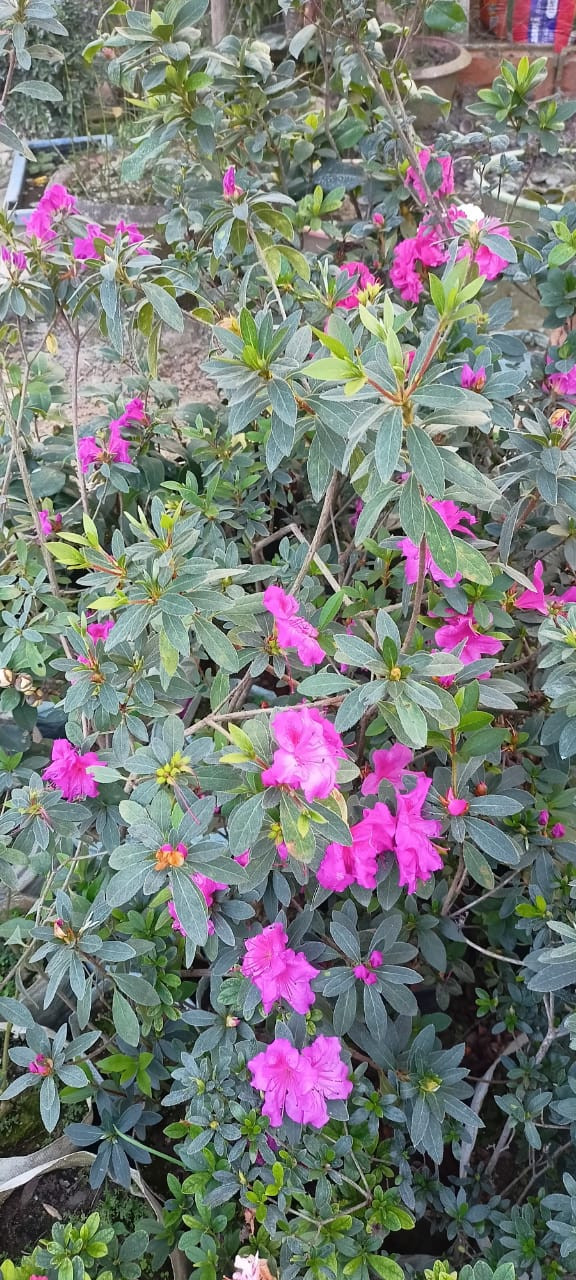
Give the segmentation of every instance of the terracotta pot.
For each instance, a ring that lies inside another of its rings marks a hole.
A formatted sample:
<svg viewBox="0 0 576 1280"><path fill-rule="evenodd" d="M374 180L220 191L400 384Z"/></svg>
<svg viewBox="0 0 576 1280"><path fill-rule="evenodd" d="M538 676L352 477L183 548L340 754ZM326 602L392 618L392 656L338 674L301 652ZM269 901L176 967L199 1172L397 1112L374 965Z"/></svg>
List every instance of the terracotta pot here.
<svg viewBox="0 0 576 1280"><path fill-rule="evenodd" d="M456 42L448 39L432 37L418 37L412 42L411 49L435 50L445 60L410 69L413 81L420 88L425 86L430 88L440 97L451 101L458 84L460 75L471 63L471 55L468 50ZM428 124L437 117L438 109L434 104L422 101L415 104L415 112L417 123ZM410 57L407 62L410 68Z"/></svg>

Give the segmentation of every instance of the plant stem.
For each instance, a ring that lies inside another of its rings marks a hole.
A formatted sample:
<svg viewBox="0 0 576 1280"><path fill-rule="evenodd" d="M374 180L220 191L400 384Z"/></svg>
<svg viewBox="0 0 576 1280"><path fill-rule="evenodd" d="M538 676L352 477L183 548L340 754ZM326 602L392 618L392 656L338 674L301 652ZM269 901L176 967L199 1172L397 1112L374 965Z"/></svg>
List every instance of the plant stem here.
<svg viewBox="0 0 576 1280"><path fill-rule="evenodd" d="M423 598L426 568L426 557L427 547L425 534L421 540L419 551L418 574L413 600L411 615L403 646L404 651L408 651L415 634Z"/></svg>
<svg viewBox="0 0 576 1280"><path fill-rule="evenodd" d="M89 514L89 502L84 473L80 462L79 449L78 393L79 371L79 358L81 342L78 332L74 330L74 343L72 361L72 429L77 477L83 512L87 515Z"/></svg>
<svg viewBox="0 0 576 1280"><path fill-rule="evenodd" d="M335 470L327 488L317 527L309 546L303 563L298 572L290 590L294 593L301 584L321 544L326 528L330 521L332 506L338 491L340 480L339 473Z"/></svg>

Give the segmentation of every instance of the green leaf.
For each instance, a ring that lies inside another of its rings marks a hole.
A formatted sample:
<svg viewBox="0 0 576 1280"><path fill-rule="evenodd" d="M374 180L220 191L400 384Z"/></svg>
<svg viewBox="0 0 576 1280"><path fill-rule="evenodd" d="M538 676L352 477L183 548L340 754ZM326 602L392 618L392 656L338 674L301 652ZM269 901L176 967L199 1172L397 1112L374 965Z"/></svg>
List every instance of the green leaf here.
<svg viewBox="0 0 576 1280"><path fill-rule="evenodd" d="M233 856L237 856L254 845L260 833L263 819L263 792L250 797L232 811L228 819L228 837L230 849Z"/></svg>
<svg viewBox="0 0 576 1280"><path fill-rule="evenodd" d="M400 1265L390 1258L375 1254L369 1255L369 1269L375 1273L381 1280L404 1280L404 1273Z"/></svg>
<svg viewBox="0 0 576 1280"><path fill-rule="evenodd" d="M24 156L31 161L35 160L34 154L27 145L25 141L19 138L13 130L3 123L0 123L0 145L4 146Z"/></svg>
<svg viewBox="0 0 576 1280"><path fill-rule="evenodd" d="M403 437L403 422L400 407L394 407L391 411L385 414L378 429L375 446L375 462L381 480L384 484L390 479L398 463Z"/></svg>
<svg viewBox="0 0 576 1280"><path fill-rule="evenodd" d="M307 473L313 498L316 502L320 501L326 491L333 472L333 464L322 450L317 432L313 438L308 452L307 465Z"/></svg>
<svg viewBox="0 0 576 1280"><path fill-rule="evenodd" d="M409 456L416 478L422 486L426 494L439 499L443 498L445 489L445 474L442 456L437 447L425 432L420 427L413 425L407 429L406 436Z"/></svg>
<svg viewBox="0 0 576 1280"><path fill-rule="evenodd" d="M415 477L411 475L408 480L403 484L400 497L399 508L400 521L405 534L416 546L420 545L425 532L425 511L424 506Z"/></svg>
<svg viewBox="0 0 576 1280"><path fill-rule="evenodd" d="M433 560L446 575L453 578L457 571L457 555L455 541L451 532L439 514L428 502L425 506L426 540Z"/></svg>
<svg viewBox="0 0 576 1280"><path fill-rule="evenodd" d="M194 620L194 626L198 640L212 659L225 671L234 673L238 671L239 665L238 655L228 636L206 619L196 616Z"/></svg>
<svg viewBox="0 0 576 1280"><path fill-rule="evenodd" d="M495 879L493 871L487 859L480 851L466 842L463 847L463 856L465 865L467 870L477 884L487 890L493 889L495 883Z"/></svg>
<svg viewBox="0 0 576 1280"><path fill-rule="evenodd" d="M184 321L183 314L177 302L167 290L154 283L147 282L141 284L142 292L152 306L155 312L164 323L176 331L182 333L184 329Z"/></svg>
<svg viewBox="0 0 576 1280"><path fill-rule="evenodd" d="M11 94L20 93L30 98L47 102L58 103L63 100L61 92L49 81L32 81L34 80L13 86L11 90Z"/></svg>
<svg viewBox="0 0 576 1280"><path fill-rule="evenodd" d="M138 1047L141 1031L138 1018L132 1007L119 990L115 989L113 994L112 1013L115 1029L120 1037L133 1047Z"/></svg>
<svg viewBox="0 0 576 1280"><path fill-rule="evenodd" d="M496 861L511 866L515 866L520 862L521 854L514 842L507 834L497 827L486 821L471 816L466 818L466 826L468 835L479 847L485 853Z"/></svg>
<svg viewBox="0 0 576 1280"><path fill-rule="evenodd" d="M160 1003L159 997L151 984L145 979L139 975L133 974L124 974L116 973L114 978L117 988L137 1004L146 1007L154 1007Z"/></svg>
<svg viewBox="0 0 576 1280"><path fill-rule="evenodd" d="M205 944L208 934L208 919L205 899L198 888L184 867L172 869L171 877L174 905L179 919L187 936L195 946L201 946Z"/></svg>
<svg viewBox="0 0 576 1280"><path fill-rule="evenodd" d="M462 539L454 539L457 559L457 570L467 580L483 585L491 585L493 578L492 570L484 555L471 543Z"/></svg>
<svg viewBox="0 0 576 1280"><path fill-rule="evenodd" d="M345 381L362 375L362 371L357 369L350 361L334 357L315 359L304 371L309 378L324 381Z"/></svg>

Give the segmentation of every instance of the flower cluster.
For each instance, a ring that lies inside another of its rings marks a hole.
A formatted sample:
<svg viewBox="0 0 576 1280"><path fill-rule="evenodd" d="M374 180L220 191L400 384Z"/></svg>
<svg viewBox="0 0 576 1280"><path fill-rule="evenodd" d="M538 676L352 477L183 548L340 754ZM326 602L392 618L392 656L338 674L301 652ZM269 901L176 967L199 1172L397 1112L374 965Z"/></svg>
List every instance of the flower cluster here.
<svg viewBox="0 0 576 1280"><path fill-rule="evenodd" d="M336 307L347 310L354 310L360 302L364 302L377 295L380 287L377 280L364 263L357 261L347 261L341 265L341 272L355 280L345 297L336 302Z"/></svg>
<svg viewBox="0 0 576 1280"><path fill-rule="evenodd" d="M309 983L320 972L310 964L302 952L296 952L287 946L288 937L281 923L277 922L263 929L260 934L247 940L245 944L246 953L242 966L242 973L254 983L261 995L264 1012L268 1014L276 1002L283 999L298 1013L306 1014L314 1002L314 994Z"/></svg>
<svg viewBox="0 0 576 1280"><path fill-rule="evenodd" d="M449 251L441 230L429 217L424 218L415 236L398 242L394 250L390 279L405 301L417 303L424 289L424 275L427 270L443 265L448 259ZM506 239L510 239L510 230L495 218L482 218L475 226L474 244L468 239L458 248L457 259L471 256L480 273L486 280L493 280L505 270L508 264L506 260L486 245L477 242L477 233L483 230L495 233ZM466 211L453 206L446 212L446 231L456 235L455 222L466 217Z"/></svg>
<svg viewBox="0 0 576 1280"><path fill-rule="evenodd" d="M374 794L385 777L395 789L395 815L385 803L378 801L372 809L364 809L362 820L350 828L354 842L349 846L334 843L328 844L317 874L320 885L339 893L353 883L372 889L376 887L379 855L388 852L394 853L398 865L399 883L413 893L418 882L426 881L434 871L443 867L442 857L430 838L440 835L441 822L423 817L422 810L432 782L422 773L408 771L405 767L412 759L412 752L398 746L378 752L374 773L363 780L363 794ZM415 783L408 791L404 787L405 778Z"/></svg>
<svg viewBox="0 0 576 1280"><path fill-rule="evenodd" d="M338 768L338 760L346 756L342 739L331 723L315 707L304 707L280 711L273 718L271 726L278 745L273 757L272 765L262 772L261 778L265 786L288 786L294 789L301 789L308 801L325 798L334 790Z"/></svg>
<svg viewBox="0 0 576 1280"><path fill-rule="evenodd" d="M117 418L110 421L105 432L99 433L99 438L95 435L85 435L79 440L78 449L79 462L85 474L92 467L116 462L126 464L130 462L129 442L122 436L123 429L146 422L147 418L143 402L140 397L135 397L126 406L122 414Z"/></svg>
<svg viewBox="0 0 576 1280"><path fill-rule="evenodd" d="M346 1065L341 1059L341 1047L339 1038L321 1035L299 1052L288 1040L277 1038L261 1053L251 1059L247 1064L252 1077L252 1086L264 1094L263 1113L274 1127L281 1125L285 1115L296 1122L320 1128L328 1123L329 1115L326 1101L332 1099L346 1100L353 1088Z"/></svg>
<svg viewBox="0 0 576 1280"><path fill-rule="evenodd" d="M266 610L271 613L275 620L275 631L278 644L281 649L295 648L302 663L307 666L316 664L324 659L325 653L317 641L318 631L313 625L299 615L299 605L295 597L286 593L280 586L270 585L263 593L263 603Z"/></svg>
<svg viewBox="0 0 576 1280"><path fill-rule="evenodd" d="M54 239L56 234L54 223L59 214L66 215L77 211L77 200L62 184L53 184L47 187L36 207L26 221L26 232L29 237L48 243Z"/></svg>
<svg viewBox="0 0 576 1280"><path fill-rule="evenodd" d="M102 259L104 246L112 244L114 238L104 232L98 224L88 223L86 227L84 236L78 236L74 238L72 249L74 258L78 261L98 260ZM143 234L135 223L127 223L122 219L115 224L114 235L126 236L130 245L141 245L144 240ZM96 241L100 242L101 248L97 245ZM146 252L139 248L138 252Z"/></svg>
<svg viewBox="0 0 576 1280"><path fill-rule="evenodd" d="M66 739L56 739L52 746L51 762L43 771L43 778L61 790L64 800L71 801L84 798L96 798L99 793L98 783L92 771L104 767L96 752L89 751L82 754Z"/></svg>

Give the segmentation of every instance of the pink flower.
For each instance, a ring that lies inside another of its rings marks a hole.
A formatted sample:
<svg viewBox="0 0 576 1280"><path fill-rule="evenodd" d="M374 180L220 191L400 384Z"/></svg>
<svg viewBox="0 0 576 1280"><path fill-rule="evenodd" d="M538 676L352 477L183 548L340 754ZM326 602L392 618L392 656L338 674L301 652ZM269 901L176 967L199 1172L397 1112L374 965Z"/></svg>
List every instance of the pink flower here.
<svg viewBox="0 0 576 1280"><path fill-rule="evenodd" d="M102 257L102 253L96 248L95 240L98 239L107 244L111 244L111 238L105 234L101 227L97 224L87 223L85 230L85 235L82 237L78 236L74 238L72 252L75 259L79 261L98 260Z"/></svg>
<svg viewBox="0 0 576 1280"><path fill-rule="evenodd" d="M48 536L51 534L53 527L50 512L46 509L42 509L38 511L38 516L43 536Z"/></svg>
<svg viewBox="0 0 576 1280"><path fill-rule="evenodd" d="M380 782L385 779L395 787L401 786L409 765L413 762L413 752L405 746L396 742L391 748L385 748L374 750L372 759L373 771L364 778L361 789L363 795L377 794Z"/></svg>
<svg viewBox="0 0 576 1280"><path fill-rule="evenodd" d="M276 1039L247 1063L252 1079L252 1086L266 1095L262 1110L274 1127L281 1125L285 1114L297 1122L321 1128L330 1120L325 1099L346 1099L354 1086L348 1077L348 1069L340 1057L341 1047L337 1037L318 1036L312 1044L300 1052L285 1039Z"/></svg>
<svg viewBox="0 0 576 1280"><path fill-rule="evenodd" d="M45 1275L31 1275L28 1280L48 1280L48 1277Z"/></svg>
<svg viewBox="0 0 576 1280"><path fill-rule="evenodd" d="M280 842L277 846L276 852L279 858L280 862L284 863L289 858L290 854L289 850L284 842Z"/></svg>
<svg viewBox="0 0 576 1280"><path fill-rule="evenodd" d="M51 1074L51 1068L44 1054L37 1054L28 1065L28 1071L32 1074L47 1076Z"/></svg>
<svg viewBox="0 0 576 1280"><path fill-rule="evenodd" d="M285 1111L292 1119L296 1119L298 1114L298 1097L305 1085L311 1087L311 1072L304 1069L299 1051L286 1040L282 1038L278 1038L268 1045L264 1051L246 1063L252 1077L251 1081L252 1087L264 1093L265 1097L262 1112L267 1116L274 1127L281 1126Z"/></svg>
<svg viewBox="0 0 576 1280"><path fill-rule="evenodd" d="M109 464L113 462L130 463L129 443L122 436L121 432L115 423L110 423L107 442L99 443L96 436L83 436L78 443L78 454L83 473L87 473L92 465Z"/></svg>
<svg viewBox="0 0 576 1280"><path fill-rule="evenodd" d="M353 514L350 517L349 522L350 528L354 529L357 526L359 518L363 510L364 506L362 499L358 498L355 502Z"/></svg>
<svg viewBox="0 0 576 1280"><path fill-rule="evenodd" d="M298 1013L307 1014L315 998L309 982L320 972L308 962L303 952L295 952L286 945L288 939L282 924L278 922L263 929L260 934L247 940L245 944L246 953L242 966L242 973L252 981L261 994L264 1013L269 1013L275 1002L284 999Z"/></svg>
<svg viewBox="0 0 576 1280"><path fill-rule="evenodd" d="M433 187L427 181L428 189L439 196L450 195L454 192L454 175L452 158L448 156L435 156L431 150L427 148L417 153L421 171L426 179L426 169L431 159L435 160L440 166L442 170L442 175L439 187ZM428 196L418 172L411 165L406 172L405 180L406 186L412 186L416 194L422 203L427 203Z"/></svg>
<svg viewBox="0 0 576 1280"><path fill-rule="evenodd" d="M168 902L168 911L172 921L172 927L173 931L178 932L184 936L187 936L184 927L183 927L178 915L173 901Z"/></svg>
<svg viewBox="0 0 576 1280"><path fill-rule="evenodd" d="M550 426L556 431L564 431L570 424L572 414L570 410L566 408L557 408L550 414L549 419Z"/></svg>
<svg viewBox="0 0 576 1280"><path fill-rule="evenodd" d="M308 1046L302 1050L301 1059L311 1069L313 1082L311 1090L301 1095L300 1101L301 1113L299 1117L301 1123L310 1124L318 1128L329 1122L329 1115L326 1105L326 1099L345 1100L352 1091L353 1085L348 1074L348 1068L341 1058L341 1044L337 1037L320 1035Z"/></svg>
<svg viewBox="0 0 576 1280"><path fill-rule="evenodd" d="M93 798L97 796L99 791L98 783L89 770L103 766L96 753L91 751L80 754L67 739L57 739L53 742L51 762L43 771L43 778L61 790L64 799L71 801L88 797Z"/></svg>
<svg viewBox="0 0 576 1280"><path fill-rule="evenodd" d="M445 799L446 807L447 811L450 816L459 816L467 812L469 808L469 804L466 799L456 797L451 786L447 792Z"/></svg>
<svg viewBox="0 0 576 1280"><path fill-rule="evenodd" d="M213 904L215 892L226 890L228 886L220 882L216 882L200 873L193 873L192 879L202 894L205 900L208 912ZM209 936L214 933L214 923L209 919L207 929Z"/></svg>
<svg viewBox="0 0 576 1280"><path fill-rule="evenodd" d="M375 951L370 954L367 965L361 964L355 966L353 971L356 978L363 981L367 985L372 985L376 982L377 976L374 970L382 966L384 958L380 951Z"/></svg>
<svg viewBox="0 0 576 1280"><path fill-rule="evenodd" d="M448 254L441 245L438 230L424 221L421 225L416 236L399 242L395 247L393 257L393 265L390 271L390 279L406 301L417 302L423 289L422 277L417 270L417 266L428 269L441 265L447 260Z"/></svg>
<svg viewBox="0 0 576 1280"><path fill-rule="evenodd" d="M544 588L543 575L543 565L542 561L537 561L535 565L533 578L534 590L524 590L514 601L515 607L525 610L529 610L538 612L547 615L549 611L549 605L553 598L547 599Z"/></svg>
<svg viewBox="0 0 576 1280"><path fill-rule="evenodd" d="M333 843L328 845L317 873L318 882L324 887L335 892L341 892L353 883L373 890L376 886L378 855L393 848L395 827L395 819L385 804L377 802L373 809L365 809L361 820L351 828L353 843L349 846Z"/></svg>
<svg viewBox="0 0 576 1280"><path fill-rule="evenodd" d="M88 634L94 643L98 641L105 641L115 624L113 619L108 619L102 622L96 622L88 623L86 630Z"/></svg>
<svg viewBox="0 0 576 1280"><path fill-rule="evenodd" d="M543 827L547 826L550 816L549 811L543 810L539 812L537 819L538 824Z"/></svg>
<svg viewBox="0 0 576 1280"><path fill-rule="evenodd" d="M37 206L28 219L26 225L26 231L27 235L46 242L54 238L55 233L52 226L52 219L59 213L68 213L75 212L77 205L76 199L62 184L52 184L46 189Z"/></svg>
<svg viewBox="0 0 576 1280"><path fill-rule="evenodd" d="M556 838L562 838L565 834L565 829L564 825L560 823L557 823L551 828L550 833L551 837Z"/></svg>
<svg viewBox="0 0 576 1280"><path fill-rule="evenodd" d="M326 655L316 640L319 631L310 623L298 615L299 606L295 597L286 593L281 586L271 585L263 592L263 602L265 609L271 613L275 620L275 627L278 644L281 649L296 648L300 661L305 665L312 665L322 661Z"/></svg>
<svg viewBox="0 0 576 1280"><path fill-rule="evenodd" d="M381 212L375 211L372 217L373 225L380 226L384 225L384 217Z"/></svg>
<svg viewBox="0 0 576 1280"><path fill-rule="evenodd" d="M340 736L329 721L314 708L306 707L279 711L273 719L271 726L279 746L274 753L272 765L261 774L265 786L285 785L302 789L307 800L326 798L334 790L338 767L338 758L345 758L345 750Z"/></svg>
<svg viewBox="0 0 576 1280"><path fill-rule="evenodd" d="M474 251L474 260L480 274L488 281L495 279L510 265L507 260L496 253L483 243ZM497 218L484 218L479 225L483 229L496 234L505 239L510 240L511 236L509 228L501 223Z"/></svg>
<svg viewBox="0 0 576 1280"><path fill-rule="evenodd" d="M119 428L147 422L148 416L145 409L144 402L141 397L134 397L127 403L123 412L118 419L113 420Z"/></svg>
<svg viewBox="0 0 576 1280"><path fill-rule="evenodd" d="M408 793L397 793L395 850L399 871L399 884L407 887L409 893L415 892L417 881L428 881L434 870L441 869L443 862L439 852L431 842L430 837L439 835L441 830L441 822L422 817L422 809L432 781L421 774L417 776L416 786Z"/></svg>
<svg viewBox="0 0 576 1280"><path fill-rule="evenodd" d="M130 244L138 244L142 243L145 237L135 223L127 223L121 219L116 223L115 230L115 234L127 235Z"/></svg>
<svg viewBox="0 0 576 1280"><path fill-rule="evenodd" d="M235 1259L232 1280L260 1280L260 1261L258 1253L244 1256L238 1254Z"/></svg>
<svg viewBox="0 0 576 1280"><path fill-rule="evenodd" d="M240 866L245 867L249 864L250 860L250 850L245 850L242 854L234 856L234 861L240 865Z"/></svg>
<svg viewBox="0 0 576 1280"><path fill-rule="evenodd" d="M0 249L0 259L9 268L9 272L11 267L15 273L23 272L28 269L28 262L25 253L21 251L13 251L3 245Z"/></svg>
<svg viewBox="0 0 576 1280"><path fill-rule="evenodd" d="M235 166L230 166L225 172L222 179L222 191L225 199L232 199L237 198L244 193L236 184L235 177Z"/></svg>
<svg viewBox="0 0 576 1280"><path fill-rule="evenodd" d="M473 606L470 605L466 615L460 615L450 608L447 612L447 622L436 631L435 638L436 642L441 649L452 651L463 642L463 648L460 654L461 660L465 663L471 663L486 655L494 655L502 650L503 646L502 642L489 635L479 633L475 628Z"/></svg>
<svg viewBox="0 0 576 1280"><path fill-rule="evenodd" d="M336 307L351 310L358 306L360 299L359 295L364 292L367 288L379 284L364 263L357 261L350 261L342 264L341 271L350 277L358 276L347 295L336 303Z"/></svg>
<svg viewBox="0 0 576 1280"><path fill-rule="evenodd" d="M468 389L478 392L482 391L486 383L486 369L482 365L478 370L473 370L469 364L464 364L461 370L461 388Z"/></svg>
<svg viewBox="0 0 576 1280"><path fill-rule="evenodd" d="M568 397L572 397L576 395L576 363L567 371L554 373L547 379L548 387L557 393Z"/></svg>
<svg viewBox="0 0 576 1280"><path fill-rule="evenodd" d="M460 508L450 500L430 501L430 505L438 513L448 529L454 532L472 536L471 531L463 522L475 524L477 519L473 514ZM404 568L407 583L415 583L418 577L419 557L419 549L409 538L405 538L400 541L400 549L406 558ZM433 561L430 551L426 551L426 570L435 581L450 586L455 586L461 579L462 575L458 572L451 578Z"/></svg>

